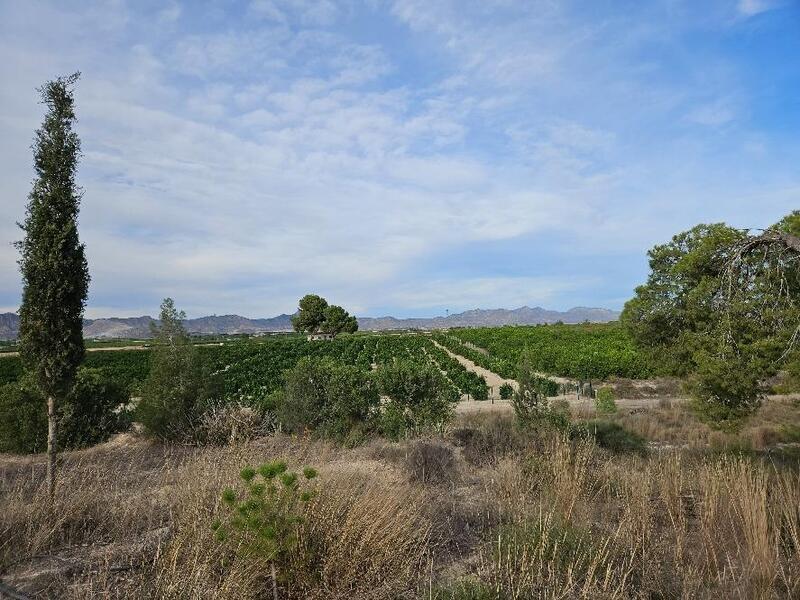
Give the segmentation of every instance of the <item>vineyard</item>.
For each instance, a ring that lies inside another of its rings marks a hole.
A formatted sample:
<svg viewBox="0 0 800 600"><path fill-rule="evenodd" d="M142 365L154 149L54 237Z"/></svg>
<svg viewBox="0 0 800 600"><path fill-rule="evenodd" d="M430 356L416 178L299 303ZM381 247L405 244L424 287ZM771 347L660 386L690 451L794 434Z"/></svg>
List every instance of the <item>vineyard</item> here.
<svg viewBox="0 0 800 600"><path fill-rule="evenodd" d="M241 339L213 345L200 345L196 348L219 381L225 397L260 397L281 387L283 371L294 366L301 357L327 357L367 371L397 359L433 364L441 373L454 397L467 396L480 400L488 398L488 389L484 379L466 368L434 342L507 379L516 379L519 361L525 353L536 371L582 381L602 380L612 376L639 379L651 376L651 369L622 328L615 324L585 324L465 329L457 329L426 336L414 334L385 334L345 335L326 342L310 341L298 336L273 337L256 340ZM104 352L87 352L83 366L99 370L106 376L133 390L148 375L150 351L132 349ZM0 384L16 381L23 374L19 356L0 356Z"/></svg>
<svg viewBox="0 0 800 600"><path fill-rule="evenodd" d="M453 352L466 357L477 364L506 378L515 378L518 364L525 353L534 369L541 372L582 381L601 380L614 376L635 379L643 379L652 375L652 370L624 330L616 323L603 324L559 325L464 329L452 330L446 334L436 334L435 339Z"/></svg>
<svg viewBox="0 0 800 600"><path fill-rule="evenodd" d="M217 345L202 345L197 348L213 376L219 379L224 396L228 398L261 398L282 386L282 373L291 368L303 357L326 357L369 371L379 366L399 359L421 364L430 364L436 367L455 401L465 394L480 401L488 398L488 389L483 378L467 370L456 360L432 343L430 338L418 335L368 335L342 336L330 341L318 342L295 336L279 337L256 341L241 340ZM83 366L100 370L107 378L112 379L132 390L146 378L149 370L150 352L145 350L121 350L105 352L91 352L86 354ZM18 356L0 357L0 385L15 381L22 376L22 365Z"/></svg>

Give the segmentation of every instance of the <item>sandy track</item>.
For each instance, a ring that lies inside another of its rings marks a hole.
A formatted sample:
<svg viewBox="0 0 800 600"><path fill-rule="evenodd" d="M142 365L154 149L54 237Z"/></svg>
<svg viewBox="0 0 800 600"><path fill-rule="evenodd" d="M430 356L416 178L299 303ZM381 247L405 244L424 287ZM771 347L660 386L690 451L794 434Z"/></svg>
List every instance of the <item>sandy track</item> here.
<svg viewBox="0 0 800 600"><path fill-rule="evenodd" d="M517 382L510 379L505 379L497 374L477 365L470 360L460 355L454 353L438 343L434 340L431 340L434 345L443 350L451 357L455 359L465 367L466 369L484 377L489 388L489 398L499 400L499 389L503 384L508 383L516 390L517 386ZM478 403L483 404L483 402Z"/></svg>

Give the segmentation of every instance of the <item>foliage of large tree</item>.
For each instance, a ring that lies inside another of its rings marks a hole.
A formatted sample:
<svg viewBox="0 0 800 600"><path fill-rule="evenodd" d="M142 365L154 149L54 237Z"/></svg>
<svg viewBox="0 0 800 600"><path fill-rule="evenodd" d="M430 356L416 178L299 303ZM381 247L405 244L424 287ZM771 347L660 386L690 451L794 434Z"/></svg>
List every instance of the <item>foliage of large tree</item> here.
<svg viewBox="0 0 800 600"><path fill-rule="evenodd" d="M341 333L354 333L358 328L357 319L340 306L334 305L329 305L325 299L317 295L309 294L300 299L298 312L292 318L292 323L295 331L310 334L322 333L334 335Z"/></svg>
<svg viewBox="0 0 800 600"><path fill-rule="evenodd" d="M358 325L356 317L351 315L344 309L340 306L334 305L329 305L323 312L324 316L324 320L321 326L321 332L335 335L341 333L353 333L358 330Z"/></svg>
<svg viewBox="0 0 800 600"><path fill-rule="evenodd" d="M651 361L667 372L685 376L695 368L693 357L696 351L708 344L710 334L718 323L719 315L714 304L714 298L719 289L721 277L732 254L732 246L744 237L742 233L723 224L703 224L674 236L669 243L655 246L648 252L650 271L646 284L636 288L635 297L626 303L621 320L639 346L649 351Z"/></svg>
<svg viewBox="0 0 800 600"><path fill-rule="evenodd" d="M318 295L308 294L299 300L299 308L296 314L292 318L292 323L295 330L304 333L317 333L325 320L324 310L329 307L326 300Z"/></svg>
<svg viewBox="0 0 800 600"><path fill-rule="evenodd" d="M796 211L777 224L756 235L720 224L698 226L674 237L670 243L654 247L649 253L651 272L646 284L637 288L635 297L626 304L622 317L623 322L638 344L649 351L652 360L660 364L663 371L689 376L691 390L701 413L716 423L734 422L758 407L763 391L762 381L797 358L796 344L800 335L800 237L800 212Z"/></svg>
<svg viewBox="0 0 800 600"><path fill-rule="evenodd" d="M47 399L48 411L48 485L51 498L55 493L57 438L57 403L69 393L84 355L82 328L84 310L88 292L89 275L84 246L79 239L77 223L82 193L76 182L76 172L80 155L80 141L73 129L76 118L74 107L73 87L78 78L78 73L48 82L39 90L47 111L43 124L36 132L33 148L36 178L29 199L25 220L21 227L25 234L24 239L16 245L22 254L19 263L23 280L23 289L20 316L19 346L22 359L36 386Z"/></svg>

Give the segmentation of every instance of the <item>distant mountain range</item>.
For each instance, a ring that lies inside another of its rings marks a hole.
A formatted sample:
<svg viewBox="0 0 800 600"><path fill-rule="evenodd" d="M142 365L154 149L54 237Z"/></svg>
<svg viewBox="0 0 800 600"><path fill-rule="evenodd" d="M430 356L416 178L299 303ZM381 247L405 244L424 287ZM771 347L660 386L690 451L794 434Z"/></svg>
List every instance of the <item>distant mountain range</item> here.
<svg viewBox="0 0 800 600"><path fill-rule="evenodd" d="M485 327L509 325L531 325L561 321L565 323L606 322L618 320L619 312L601 308L576 307L563 312L525 306L515 309L475 309L443 317L398 319L394 317L362 317L358 319L360 329L372 331L406 329L439 329L455 327ZM292 331L291 315L283 314L272 318L250 319L236 315L208 316L184 321L187 331L194 334L226 334ZM130 338L139 339L151 337L150 325L156 320L149 316L142 317L89 319L84 320L84 337L89 338L111 339L116 338ZM0 339L11 340L17 337L19 329L19 316L14 313L2 313L0 317Z"/></svg>
<svg viewBox="0 0 800 600"><path fill-rule="evenodd" d="M559 322L569 323L594 322L607 322L619 319L619 312L601 308L574 307L564 312L524 306L516 309L476 309L450 315L445 317L398 319L390 316L375 318L369 317L359 318L359 328L366 330L418 329L439 329L455 327L488 327L508 325L529 325Z"/></svg>

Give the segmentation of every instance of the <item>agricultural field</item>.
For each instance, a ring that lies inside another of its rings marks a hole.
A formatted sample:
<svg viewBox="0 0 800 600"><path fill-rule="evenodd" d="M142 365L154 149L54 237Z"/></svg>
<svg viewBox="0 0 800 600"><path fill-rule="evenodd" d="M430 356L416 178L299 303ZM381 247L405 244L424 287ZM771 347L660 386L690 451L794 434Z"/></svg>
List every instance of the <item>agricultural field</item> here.
<svg viewBox="0 0 800 600"><path fill-rule="evenodd" d="M466 395L483 401L488 396L485 380L467 369L434 344L429 337L413 334L365 335L343 336L327 341L309 341L301 336L279 336L214 343L199 343L197 348L211 374L216 377L225 399L250 400L267 395L282 386L282 372L293 367L301 357L329 357L346 364L368 371L379 365L399 359L435 366L450 389L455 400ZM85 368L98 369L106 377L126 387L133 393L149 372L150 352L145 349L125 349L113 350L87 352L83 364ZM0 385L17 381L22 375L22 365L19 356L0 356Z"/></svg>
<svg viewBox="0 0 800 600"><path fill-rule="evenodd" d="M490 328L458 329L435 335L437 341L451 350L506 378L515 378L518 365L523 355L527 355L532 367L540 372L580 381L603 380L613 377L633 379L645 379L653 375L655 370L653 365L648 364L627 333L616 323L600 324L525 326Z"/></svg>

